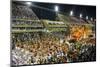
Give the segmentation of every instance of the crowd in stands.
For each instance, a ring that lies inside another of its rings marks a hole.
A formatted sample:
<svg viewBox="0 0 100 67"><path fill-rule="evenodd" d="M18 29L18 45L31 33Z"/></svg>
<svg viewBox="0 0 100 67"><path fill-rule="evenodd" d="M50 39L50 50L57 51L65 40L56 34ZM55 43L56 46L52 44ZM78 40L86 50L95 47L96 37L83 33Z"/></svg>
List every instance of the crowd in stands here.
<svg viewBox="0 0 100 67"><path fill-rule="evenodd" d="M96 59L96 47L95 43L89 42L89 40L85 41L87 39L80 41L81 40L77 41L75 40L70 38L68 35L62 34L63 32L57 33L59 32L53 33L55 32L50 32L44 31L46 32L39 32L35 33L37 32L28 33L24 32L25 33L12 33L12 37L10 38L12 38L11 42L12 40L12 49L11 54L12 58L11 61L13 65L26 65L43 64L48 64L63 63L74 62L78 62L95 61ZM39 20L38 18L32 10L28 7L20 5L12 4L13 5L12 8L12 20L14 20L12 24L15 25L30 25L39 26L39 24L37 24L37 22L30 21L33 20ZM18 27L15 29L22 29ZM17 21L20 20L19 19L24 21ZM31 20L29 21L26 20ZM68 29L67 31L69 32ZM12 29L14 29L13 27ZM23 29L23 26L22 28Z"/></svg>
<svg viewBox="0 0 100 67"><path fill-rule="evenodd" d="M35 20L39 20L35 13L32 11L33 10L28 7L20 5L12 4L12 18L16 19L14 18L19 19L28 19Z"/></svg>
<svg viewBox="0 0 100 67"><path fill-rule="evenodd" d="M26 26L30 25L34 27L43 27L43 24L41 22L35 21L23 21L13 20L12 25L13 26L19 26L17 25L21 26L20 25Z"/></svg>
<svg viewBox="0 0 100 67"><path fill-rule="evenodd" d="M38 17L36 15L32 10L32 9L29 8L29 7L21 5L11 4L13 5L12 8L12 26L14 30L23 30L28 29L26 28L32 27L32 29L35 28L39 28L37 27L42 28L43 28L43 23L41 22L40 21ZM30 29L31 29L31 28L30 28Z"/></svg>
<svg viewBox="0 0 100 67"><path fill-rule="evenodd" d="M83 40L84 41L79 42L72 40L71 40L68 38L58 38L58 37L51 34L43 33L39 34L41 33L27 33L21 34L21 33L19 34L13 34L12 39L12 47L13 45L12 52L12 63L15 65L27 65L42 64L48 64L61 63L76 62L82 62L91 61L95 61L96 55L96 48L95 44L91 43L87 43Z"/></svg>

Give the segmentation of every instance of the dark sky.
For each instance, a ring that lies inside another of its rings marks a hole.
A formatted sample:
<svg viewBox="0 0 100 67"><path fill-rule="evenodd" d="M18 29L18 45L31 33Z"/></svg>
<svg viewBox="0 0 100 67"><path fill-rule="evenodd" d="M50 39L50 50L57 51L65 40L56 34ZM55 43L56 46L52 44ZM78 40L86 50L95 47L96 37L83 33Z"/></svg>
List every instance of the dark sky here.
<svg viewBox="0 0 100 67"><path fill-rule="evenodd" d="M62 4L50 3L36 2L32 2L33 6L29 7L31 8L32 8L32 9L40 19L47 19L54 20L56 15L55 10L54 12L54 7L56 4L59 8L59 11L65 13L69 14L72 9L74 13L74 16L78 17L80 13L82 13L84 18L87 16L89 16L89 19L91 17L96 18L96 6L83 5L79 5L67 4ZM21 4L28 5L24 2L20 2L22 1L16 3L19 4ZM38 7L33 7L36 6ZM46 8L48 9L45 9ZM49 9L51 10L48 10Z"/></svg>

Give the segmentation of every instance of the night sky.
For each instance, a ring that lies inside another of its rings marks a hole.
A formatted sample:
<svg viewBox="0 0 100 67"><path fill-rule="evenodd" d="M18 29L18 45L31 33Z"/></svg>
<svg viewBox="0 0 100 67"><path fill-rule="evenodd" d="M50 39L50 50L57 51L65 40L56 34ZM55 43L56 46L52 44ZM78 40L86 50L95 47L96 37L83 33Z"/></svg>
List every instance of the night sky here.
<svg viewBox="0 0 100 67"><path fill-rule="evenodd" d="M90 20L91 16L92 18L96 19L96 6L83 5L79 5L67 4L62 4L50 3L36 2L32 2L32 4L33 6L30 6L31 9L32 7L32 9L40 19L44 19L55 20L56 14L56 12L54 10L54 6L56 6L56 4L59 8L59 12L66 13L69 15L70 11L73 10L74 14L74 16L79 17L79 14L82 13L83 14L83 18L86 18L84 17L88 16ZM26 5L27 6L26 2L19 1L21 2L14 2L12 3L16 3L20 5ZM38 7L33 7L35 6L33 5L37 6ZM42 8L37 8L40 7ZM49 9L51 10L46 10Z"/></svg>

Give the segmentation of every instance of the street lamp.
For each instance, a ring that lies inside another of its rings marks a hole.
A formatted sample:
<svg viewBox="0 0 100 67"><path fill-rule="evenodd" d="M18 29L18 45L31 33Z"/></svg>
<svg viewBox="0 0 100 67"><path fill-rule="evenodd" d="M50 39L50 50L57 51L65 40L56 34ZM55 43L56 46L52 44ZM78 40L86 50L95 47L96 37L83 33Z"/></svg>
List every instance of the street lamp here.
<svg viewBox="0 0 100 67"><path fill-rule="evenodd" d="M70 16L73 16L73 11L70 11Z"/></svg>

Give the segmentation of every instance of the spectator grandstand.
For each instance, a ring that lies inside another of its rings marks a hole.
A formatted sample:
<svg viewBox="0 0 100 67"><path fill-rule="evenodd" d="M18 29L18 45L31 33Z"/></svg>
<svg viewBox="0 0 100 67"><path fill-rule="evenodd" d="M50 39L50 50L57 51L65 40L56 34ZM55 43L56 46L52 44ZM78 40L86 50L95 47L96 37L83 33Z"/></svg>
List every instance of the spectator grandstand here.
<svg viewBox="0 0 100 67"><path fill-rule="evenodd" d="M93 25L94 22L86 20L85 21L82 17L81 19L74 16L69 16L59 13L58 13L57 17L60 19L57 21L53 21L46 19L39 19L37 15L35 13L31 8L24 5L19 5L15 3L12 3L12 16L11 21L12 19L11 27L12 25L11 35L12 33L11 40L12 48L11 53L11 57L12 57L11 61L12 65L16 66L19 65L28 65L45 64L50 64L75 62L79 62L94 61L96 60L96 48L95 33L95 29L92 30L93 27L95 27L95 25Z"/></svg>

